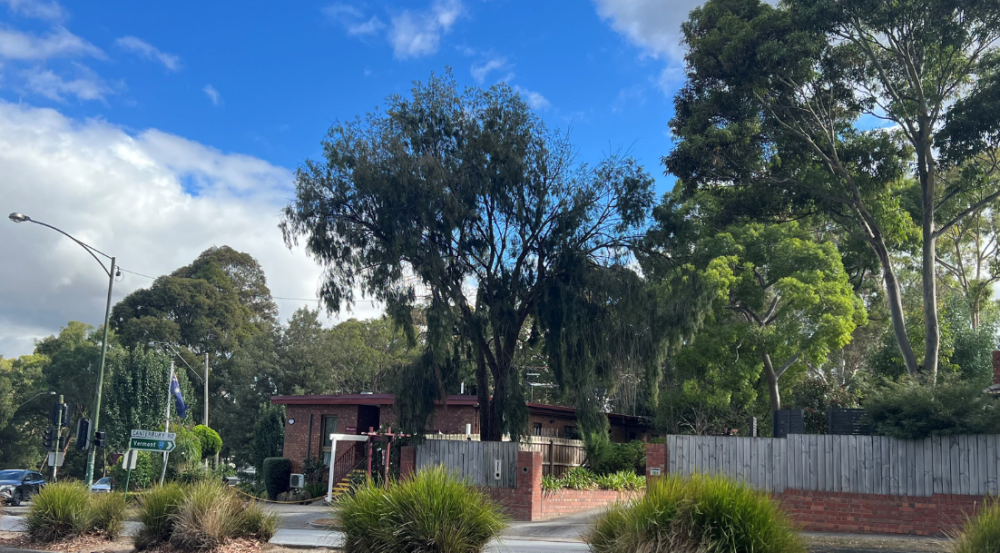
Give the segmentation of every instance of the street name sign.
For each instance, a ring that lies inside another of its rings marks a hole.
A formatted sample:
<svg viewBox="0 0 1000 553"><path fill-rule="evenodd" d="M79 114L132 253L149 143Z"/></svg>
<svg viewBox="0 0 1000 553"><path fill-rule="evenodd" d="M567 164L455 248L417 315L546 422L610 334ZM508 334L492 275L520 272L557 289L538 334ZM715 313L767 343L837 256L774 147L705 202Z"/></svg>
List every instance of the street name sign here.
<svg viewBox="0 0 1000 553"><path fill-rule="evenodd" d="M129 449L146 451L167 452L173 451L176 446L175 442L176 434L167 432L161 432L141 430L132 430L129 445Z"/></svg>

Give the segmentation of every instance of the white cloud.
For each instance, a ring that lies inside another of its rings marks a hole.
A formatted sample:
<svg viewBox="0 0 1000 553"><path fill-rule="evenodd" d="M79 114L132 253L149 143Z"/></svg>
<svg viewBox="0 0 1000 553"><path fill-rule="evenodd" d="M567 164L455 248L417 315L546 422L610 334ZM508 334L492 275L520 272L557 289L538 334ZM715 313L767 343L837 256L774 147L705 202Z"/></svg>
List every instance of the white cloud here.
<svg viewBox="0 0 1000 553"><path fill-rule="evenodd" d="M203 92L206 94L213 104L213 105L218 106L221 102L221 96L219 92L215 89L213 85L209 84L203 88Z"/></svg>
<svg viewBox="0 0 1000 553"><path fill-rule="evenodd" d="M67 96L74 96L80 100L103 100L107 95L115 93L95 72L82 64L74 63L76 70L76 77L70 80L66 80L52 71L38 68L26 70L23 75L26 89L54 101L64 102Z"/></svg>
<svg viewBox="0 0 1000 553"><path fill-rule="evenodd" d="M343 26L349 36L363 36L376 34L386 27L385 23L380 20L377 16L366 18L363 12L356 7L346 4L333 4L325 7L321 10L328 19Z"/></svg>
<svg viewBox="0 0 1000 553"><path fill-rule="evenodd" d="M505 57L492 57L484 62L471 64L470 73L478 84L483 84L486 79L491 72L500 70L509 69L509 65Z"/></svg>
<svg viewBox="0 0 1000 553"><path fill-rule="evenodd" d="M535 110L540 111L547 109L550 105L549 100L539 93L516 85L512 88L520 94L531 108Z"/></svg>
<svg viewBox="0 0 1000 553"><path fill-rule="evenodd" d="M102 59L105 57L103 51L87 41L71 33L64 28L58 26L55 31L43 37L37 37L11 28L0 28L0 58L23 60L43 60L55 57L79 57L88 56Z"/></svg>
<svg viewBox="0 0 1000 553"><path fill-rule="evenodd" d="M116 43L119 47L132 52L148 60L157 61L166 67L169 71L175 71L179 70L181 65L179 56L163 52L152 45L134 36L125 36L117 40Z"/></svg>
<svg viewBox="0 0 1000 553"><path fill-rule="evenodd" d="M676 0L669 2L658 0L595 0L598 13L603 19L608 20L613 29L644 50L646 54L658 59L666 59L672 62L682 62L684 54L684 49L681 43L681 23L687 20L691 10L703 3L703 0Z"/></svg>
<svg viewBox="0 0 1000 553"><path fill-rule="evenodd" d="M392 18L392 27L389 33L389 39L394 49L394 56L398 59L404 59L427 56L436 53L439 47L441 36L450 31L455 22L462 14L464 9L460 0L435 0L429 10L416 12L408 10L404 10Z"/></svg>
<svg viewBox="0 0 1000 553"><path fill-rule="evenodd" d="M270 288L277 297L314 298L321 281L321 268L300 251L288 251L277 228L280 208L292 197L293 172L252 157L227 153L155 129L134 134L101 120L75 121L51 110L0 102L0 214L18 211L59 228L117 258L122 268L157 277L189 263L206 247L227 245L257 257L266 272ZM0 306L0 355L7 357L30 353L33 339L52 334L71 319L95 325L102 323L108 279L79 245L48 229L27 223L16 225L3 219L0 232ZM126 272L122 281L116 282L113 301L120 301L127 293L150 285L152 281ZM316 303L279 301L281 316L287 318L295 308ZM355 316L372 317L379 311L365 301L357 306Z"/></svg>
<svg viewBox="0 0 1000 553"><path fill-rule="evenodd" d="M43 19L52 20L62 20L66 15L62 7L56 1L24 0L0 0L0 4L6 4L10 10L16 14Z"/></svg>

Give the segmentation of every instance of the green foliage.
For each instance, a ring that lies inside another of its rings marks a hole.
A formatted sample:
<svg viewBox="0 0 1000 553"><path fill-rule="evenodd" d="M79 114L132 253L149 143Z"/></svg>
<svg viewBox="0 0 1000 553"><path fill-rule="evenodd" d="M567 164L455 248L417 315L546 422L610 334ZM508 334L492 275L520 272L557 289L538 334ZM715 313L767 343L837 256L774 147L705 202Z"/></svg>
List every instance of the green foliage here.
<svg viewBox="0 0 1000 553"><path fill-rule="evenodd" d="M128 349L116 348L108 352L107 369L102 405L101 428L106 431L110 450L117 451L127 450L131 429L154 429L162 427L167 398L166 393L170 376L171 356L143 345ZM190 384L184 372L178 370L178 380L185 398L189 398L193 395Z"/></svg>
<svg viewBox="0 0 1000 553"><path fill-rule="evenodd" d="M303 461L303 476L306 483L311 484L320 483L322 480L326 471L326 466L318 456L314 457L309 457Z"/></svg>
<svg viewBox="0 0 1000 553"><path fill-rule="evenodd" d="M46 486L32 500L25 520L28 532L32 540L47 543L84 533L89 530L88 498L90 494L84 485L78 482L58 482Z"/></svg>
<svg viewBox="0 0 1000 553"><path fill-rule="evenodd" d="M592 438L585 441L586 464L594 473L601 475L629 471L635 474L645 474L646 459L645 442L635 441L619 444Z"/></svg>
<svg viewBox="0 0 1000 553"><path fill-rule="evenodd" d="M48 361L47 357L36 355L26 355L15 359L5 359L0 356L0 466L36 466L44 454L41 445L41 433L45 427L48 414L52 399L45 394L35 397L39 393L48 390L42 368Z"/></svg>
<svg viewBox="0 0 1000 553"><path fill-rule="evenodd" d="M345 550L354 553L469 553L481 551L505 526L499 507L480 490L457 479L441 466L417 472L413 477L401 482L392 482L385 488L370 482L358 488L355 493L341 498L333 508L345 534Z"/></svg>
<svg viewBox="0 0 1000 553"><path fill-rule="evenodd" d="M112 492L110 493L93 493L89 495L87 508L88 524L88 530L101 532L110 540L115 540L121 535L126 517L127 504L124 493Z"/></svg>
<svg viewBox="0 0 1000 553"><path fill-rule="evenodd" d="M290 477L292 470L292 464L291 459L274 457L264 459L262 469L264 484L269 497L273 500L277 498L278 494L285 492L289 489Z"/></svg>
<svg viewBox="0 0 1000 553"><path fill-rule="evenodd" d="M966 522L961 533L957 538L954 548L954 553L989 553L1000 550L1000 503L995 499L985 501L980 511Z"/></svg>
<svg viewBox="0 0 1000 553"><path fill-rule="evenodd" d="M175 516L180 510L185 500L185 489L177 483L169 483L163 486L157 486L143 493L139 498L138 519L144 525L135 538L135 544L138 551L154 547L169 540L174 528Z"/></svg>
<svg viewBox="0 0 1000 553"><path fill-rule="evenodd" d="M283 447L285 419L284 414L284 406L262 405L255 420L251 448L253 465L259 474L263 474L264 460L269 457L275 457L280 455Z"/></svg>
<svg viewBox="0 0 1000 553"><path fill-rule="evenodd" d="M230 538L250 538L266 543L273 535L277 526L277 514L267 513L255 502L246 503L230 488L218 482L201 482L190 487L183 504L180 509L174 516L174 525L168 541L178 551L191 552L210 551L226 543Z"/></svg>
<svg viewBox="0 0 1000 553"><path fill-rule="evenodd" d="M321 292L326 306L335 311L354 302L357 289L386 304L388 314L415 340L413 313L418 289L427 290L424 353L403 376L400 413L404 427L423 429L435 403L468 364L478 367L482 439L498 441L506 432L516 438L528 430L520 372L512 369L530 319L538 322L555 352L567 350L552 312L583 296L542 299L549 289L624 257L624 243L641 227L652 199L652 179L633 159L610 159L593 169L573 165L573 149L563 138L548 131L515 90L505 85L460 91L450 73L413 86L411 97L390 96L387 108L330 128L322 162L307 161L296 177L296 199L285 208L281 227L289 245L303 238L310 253L329 269ZM578 326L577 316L561 320ZM592 374L577 376L587 382Z"/></svg>
<svg viewBox="0 0 1000 553"><path fill-rule="evenodd" d="M595 553L633 553L637 551L716 551L778 553L805 553L805 548L778 506L766 494L754 491L746 485L720 477L696 476L689 479L666 476L649 485L646 495L630 503L614 505L596 519L584 538Z"/></svg>
<svg viewBox="0 0 1000 553"><path fill-rule="evenodd" d="M922 439L934 435L989 434L996 433L1000 425L1000 403L983 393L981 384L962 381L954 377L945 377L935 386L929 387L906 377L895 383L888 383L865 400L864 405L876 434L905 439Z"/></svg>
<svg viewBox="0 0 1000 553"><path fill-rule="evenodd" d="M610 473L598 475L582 467L574 467L565 472L561 477L543 476L542 483L543 491L550 492L562 489L587 490L601 489L615 491L635 491L645 488L645 476L639 475L631 469Z"/></svg>
<svg viewBox="0 0 1000 553"><path fill-rule="evenodd" d="M200 424L194 427L193 432L200 440L201 458L215 457L213 456L220 452L223 444L222 439L216 431L204 425Z"/></svg>
<svg viewBox="0 0 1000 553"><path fill-rule="evenodd" d="M159 474L154 472L154 465L150 452L139 451L136 463L136 468L131 471L131 476L127 475L127 472L123 467L124 456L122 456L110 471L111 476L116 485L124 487L127 477L129 484L129 490L121 490L124 491L145 489L151 485L155 478L158 481Z"/></svg>

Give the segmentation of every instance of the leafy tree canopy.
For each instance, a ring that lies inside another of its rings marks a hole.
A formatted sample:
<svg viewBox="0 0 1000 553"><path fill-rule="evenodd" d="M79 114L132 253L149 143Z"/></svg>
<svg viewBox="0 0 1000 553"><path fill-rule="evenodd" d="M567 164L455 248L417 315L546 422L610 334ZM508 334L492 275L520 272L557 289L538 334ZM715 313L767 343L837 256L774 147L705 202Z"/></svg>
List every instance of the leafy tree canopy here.
<svg viewBox="0 0 1000 553"><path fill-rule="evenodd" d="M432 399L443 396L443 384L459 366L450 360L468 359L475 367L481 410L482 438L497 441L505 432L517 436L525 431L526 413L519 374L512 366L526 322L534 314L541 325L553 315L539 312L544 294L556 283L622 259L628 239L644 221L651 199L651 178L631 159L612 158L594 168L575 165L569 143L547 130L515 91L505 85L459 92L450 74L414 85L411 97L390 96L387 109L330 129L322 162L307 161L297 175L296 198L285 210L282 228L289 245L303 237L307 250L328 268L321 294L328 309L338 310L354 301L356 292L384 302L390 315L414 337L411 312L419 300L427 306L424 355L411 372L428 383L409 382L410 390L421 389ZM419 429L430 410L420 408L412 426Z"/></svg>

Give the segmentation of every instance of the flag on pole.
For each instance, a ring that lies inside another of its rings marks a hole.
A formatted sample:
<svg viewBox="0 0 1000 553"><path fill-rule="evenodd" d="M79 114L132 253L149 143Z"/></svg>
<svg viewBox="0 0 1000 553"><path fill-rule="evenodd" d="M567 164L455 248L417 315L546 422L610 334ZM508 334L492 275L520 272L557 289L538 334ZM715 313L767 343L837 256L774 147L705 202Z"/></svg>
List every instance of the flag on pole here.
<svg viewBox="0 0 1000 553"><path fill-rule="evenodd" d="M182 395L176 375L172 375L171 388L171 392L174 396L177 415L182 419L185 417L187 408Z"/></svg>

